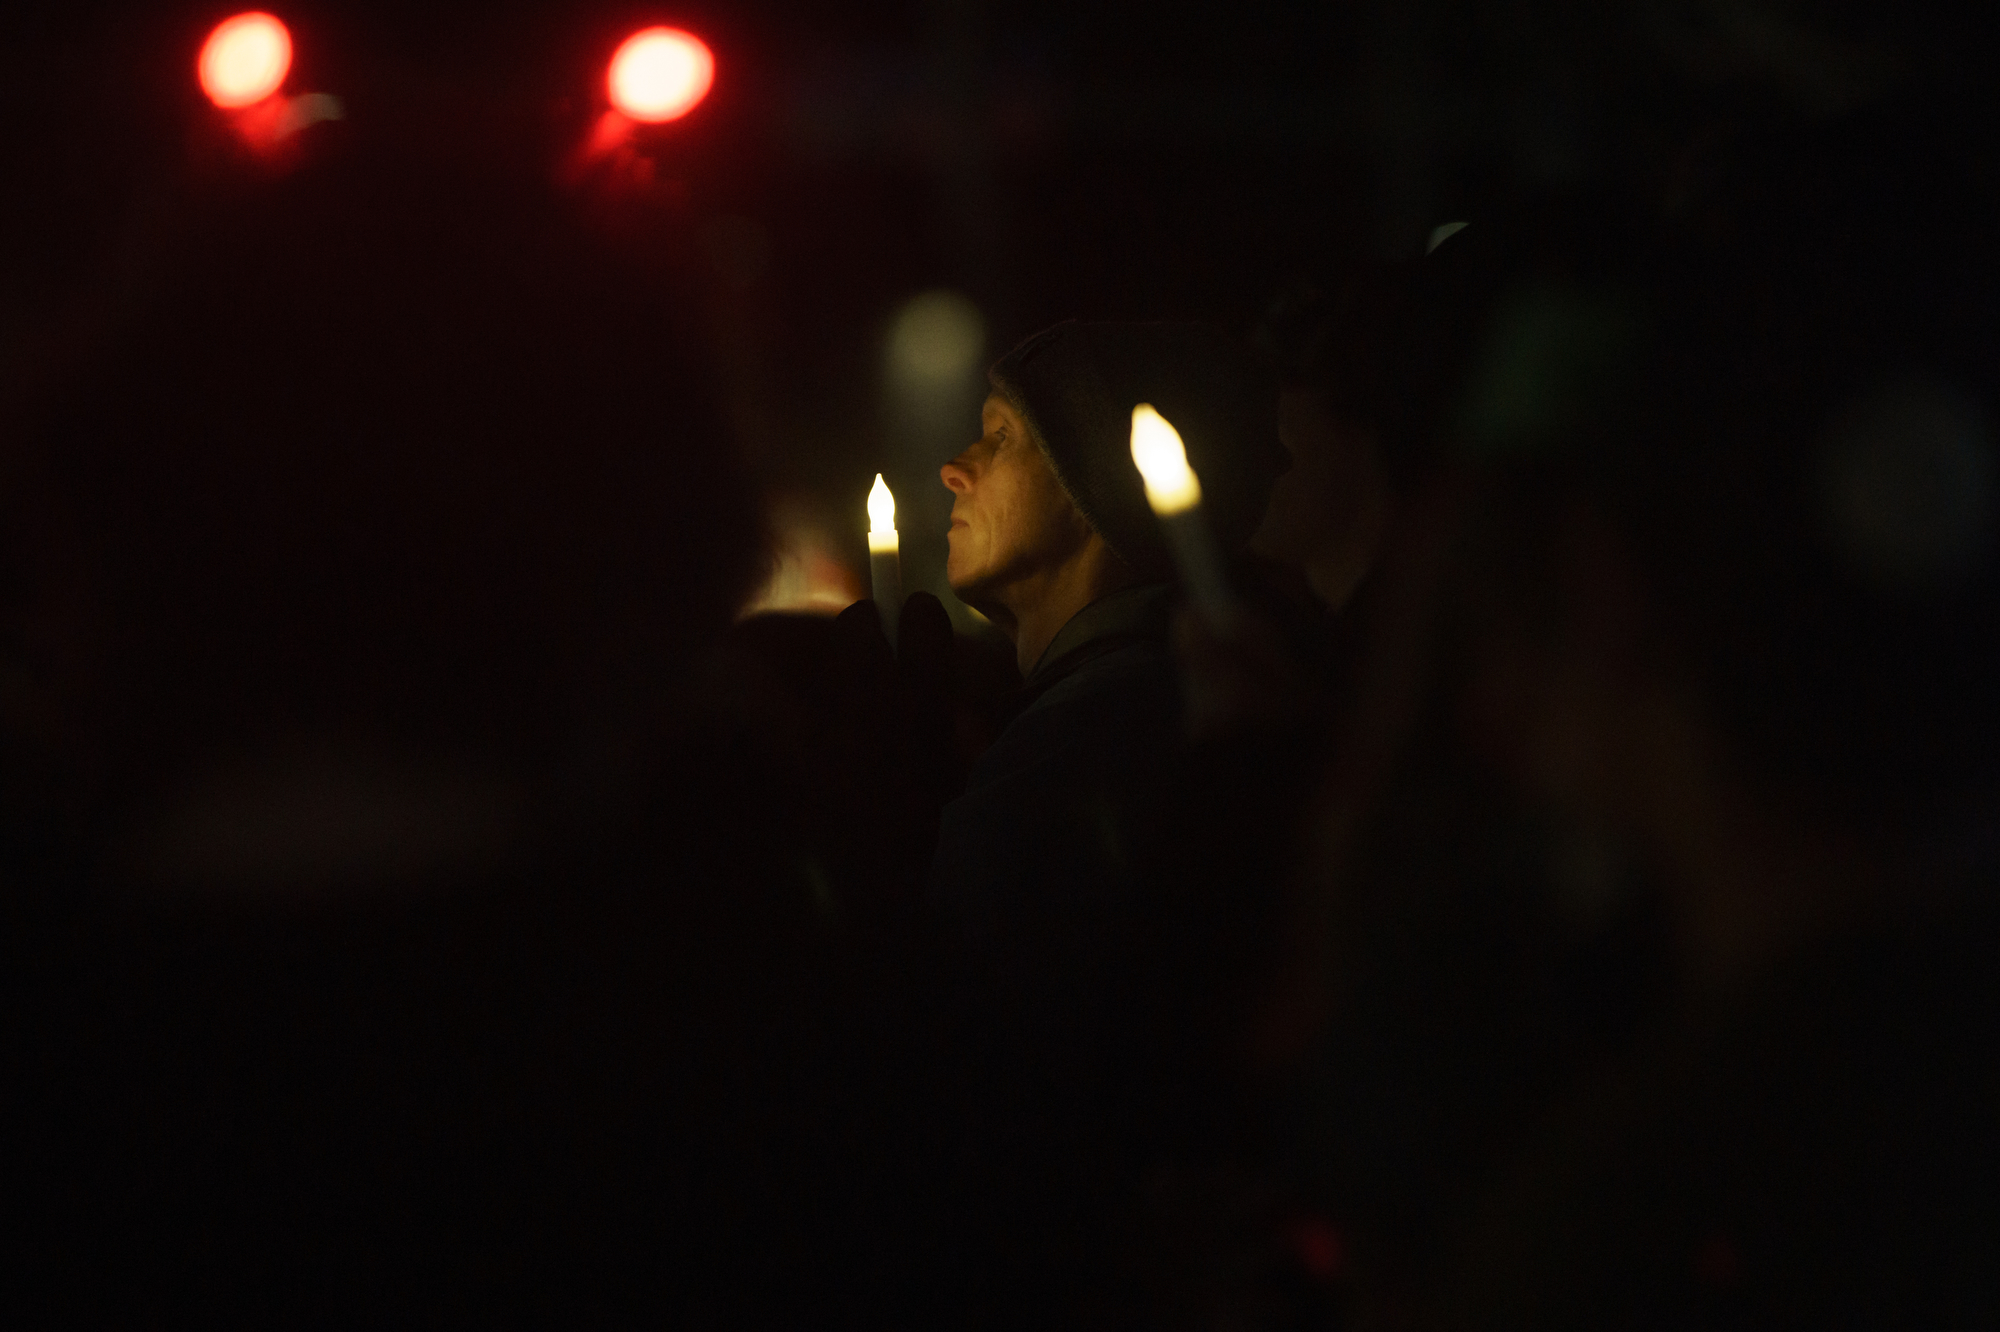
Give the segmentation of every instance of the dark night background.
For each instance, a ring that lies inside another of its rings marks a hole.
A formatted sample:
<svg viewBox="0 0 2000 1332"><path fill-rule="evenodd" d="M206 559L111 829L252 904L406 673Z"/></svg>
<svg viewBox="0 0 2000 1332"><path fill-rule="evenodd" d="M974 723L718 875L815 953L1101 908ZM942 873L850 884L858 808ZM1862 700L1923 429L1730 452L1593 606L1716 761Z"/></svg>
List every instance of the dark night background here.
<svg viewBox="0 0 2000 1332"><path fill-rule="evenodd" d="M680 22L711 43L721 70L712 95L687 119L641 136L658 176L649 197L579 202L625 245L672 269L680 311L710 346L740 448L770 490L802 493L837 526L856 526L870 474L883 469L906 504L935 489L934 469L971 423L970 404L899 433L884 382L884 341L899 306L925 290L959 291L980 311L985 359L1061 317L1204 317L1248 327L1285 291L1360 256L1410 254L1433 226L1526 193L1607 182L1668 179L1718 126L1743 120L1812 121L1902 85L1975 95L1979 49L1969 17L1893 5L1465 3L1183 6L931 5L548 6L305 5L284 14L298 36L290 90L329 90L378 130L551 168L584 135L601 103L602 63L624 33L645 22ZM86 4L11 15L6 43L5 336L29 340L91 291L113 301L133 247L205 108L188 70L217 9Z"/></svg>
<svg viewBox="0 0 2000 1332"><path fill-rule="evenodd" d="M1990 772L1991 570L1906 618L1883 711L1868 645L1795 691L1799 663L1853 648L1840 587L1824 640L1789 637L1790 564L1735 601L1736 555L1786 540L1706 505L1737 458L1722 423L1737 291L1784 267L1790 199L1753 173L1887 105L1932 136L1907 169L1916 198L1933 162L1990 162L1989 52L1978 7L1815 0L1366 0L1185 6L1126 3L288 3L292 94L330 93L343 110L260 157L200 95L194 55L226 6L80 1L0 18L0 815L6 1034L26 1052L4 1104L22 1261L67 1309L342 1323L369 1309L445 1323L487 1306L518 1321L615 1322L634 1304L716 1324L948 1326L987 1273L958 1270L968 1183L931 1174L950 1155L953 961L881 886L919 880L926 855L896 840L955 773L889 773L887 658L853 620L739 611L834 611L865 591L864 495L879 470L897 493L907 583L943 594L966 703L943 750L989 742L1012 678L1011 652L943 587L944 461L974 436L986 362L1058 319L1203 318L1283 350L1286 313L1358 271L1417 259L1440 223L1506 217L1524 273L1619 253L1591 224L1650 208L1695 238L1689 338L1686 439L1720 439L1624 515L1644 577L1690 594L1689 634L1772 766L1821 763L1870 816ZM1287 854L1361 870L1350 1007L1259 1109L1258 1175L1188 1165L1147 1201L1164 1239L1120 1269L1145 1296L1078 1315L1084 1326L1490 1326L1540 1242L1556 1290L1593 1258L1578 1234L1669 1238L1599 1283L1679 1326L1750 1326L1950 1305L1975 1326L1996 1307L1986 1265L1992 908L1968 892L1906 949L1864 914L1856 938L1679 1022L1658 884L1551 916L1538 893L1597 852L1445 704L1491 623L1546 625L1568 485L1615 509L1620 483L1563 460L1482 490L1430 664L1383 691L1397 763L1281 748L1281 759L1373 798L1353 846L1292 848L1292 822L1187 870L1282 879ZM586 161L609 54L634 28L664 21L701 35L717 57L715 89L691 114ZM1985 287L1924 256L1912 328L1949 307L1937 364L1982 386ZM1813 256L1875 232L1862 204L1772 283L1801 345L1820 327ZM1948 807L1967 882L1991 869L1990 793ZM1905 161L1895 130L1829 142L1827 180ZM1248 783L1200 793L1248 830L1299 812ZM321 873L319 805L387 834ZM1895 1231L1911 1262L1855 1238L1915 1196L1949 1214ZM1980 234L1979 183L1939 190L1953 246ZM1607 270L1677 310L1678 288L1639 259ZM1233 1268L1250 1213L1283 1243ZM1854 1142L1881 1111L1899 1146L1877 1159ZM1867 1181L1843 1192L1820 1165L1853 1158ZM1466 1234L1460 1287L1428 1284ZM1834 389L1800 372L1802 414ZM1528 1129L1554 1125L1540 1174Z"/></svg>

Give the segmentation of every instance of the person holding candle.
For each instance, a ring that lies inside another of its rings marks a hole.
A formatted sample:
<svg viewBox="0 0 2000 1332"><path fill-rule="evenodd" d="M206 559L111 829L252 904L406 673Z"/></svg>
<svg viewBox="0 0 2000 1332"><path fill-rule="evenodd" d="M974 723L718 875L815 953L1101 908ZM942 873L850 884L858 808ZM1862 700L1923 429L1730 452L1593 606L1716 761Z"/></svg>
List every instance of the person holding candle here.
<svg viewBox="0 0 2000 1332"><path fill-rule="evenodd" d="M1220 331L1193 324L1070 322L1035 335L994 366L990 376L993 388L982 411L983 437L942 468L943 480L955 494L947 571L953 590L1011 636L1024 677L1058 664L1047 649L1076 614L1115 590L1172 583L1175 569L1168 541L1148 502L1130 450L1132 408L1144 401L1175 423L1185 438L1189 463L1202 482L1204 516L1224 551L1241 551L1264 514L1272 483L1288 463L1275 427L1276 390L1246 351Z"/></svg>
<svg viewBox="0 0 2000 1332"><path fill-rule="evenodd" d="M1189 797L1205 789L1183 735L1180 681L1169 639L1178 583L1173 554L1132 459L1132 412L1143 401L1175 425L1203 492L1199 515L1225 561L1239 554L1258 524L1285 457L1276 433L1276 390L1251 355L1221 331L1193 324L1067 322L1032 337L992 367L980 438L941 469L954 496L947 573L953 590L1011 637L1024 680L1015 717L972 769L965 793L944 809L931 884L942 915L966 946L972 1072L966 1137L980 1146L973 1190L990 1225L975 1247L992 1279L981 1292L1020 1316L1070 1304L1102 1274L1107 1215L1131 1195L1141 1162L1158 1156L1154 1130L1172 1099L1154 1094L1175 1081L1161 1061L1181 1058L1193 987L1216 970L1180 946L1199 909L1169 920L1204 861L1200 832L1229 808ZM1254 847L1226 870L1256 874Z"/></svg>
<svg viewBox="0 0 2000 1332"><path fill-rule="evenodd" d="M1067 781L1088 785L1110 779L1106 765L1172 743L1178 732L1177 687L1167 643L1176 582L1173 556L1131 456L1131 412L1142 401L1177 424L1202 490L1201 516L1220 551L1239 553L1257 526L1285 457L1276 432L1276 392L1249 355L1220 331L1189 323L1062 323L1029 339L993 367L981 438L942 468L941 477L953 494L947 575L954 592L1012 638L1024 680L1019 714L972 771L966 795L947 810L933 879L942 896L976 916L1012 894L1014 884L1047 879L1046 849L1011 836L1010 825L1023 818L1060 840L1071 832L1042 818ZM1019 805L1014 777L1031 770L1043 778Z"/></svg>

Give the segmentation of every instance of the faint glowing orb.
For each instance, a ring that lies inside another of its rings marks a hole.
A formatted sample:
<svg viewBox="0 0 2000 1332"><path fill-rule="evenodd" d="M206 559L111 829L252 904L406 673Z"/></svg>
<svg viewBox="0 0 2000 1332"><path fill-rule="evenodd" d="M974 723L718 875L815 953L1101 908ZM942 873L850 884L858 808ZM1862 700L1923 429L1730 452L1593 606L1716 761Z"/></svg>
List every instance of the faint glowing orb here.
<svg viewBox="0 0 2000 1332"><path fill-rule="evenodd" d="M226 19L213 30L200 52L197 69L200 86L217 107L228 109L250 106L274 94L285 81L292 58L292 41L284 23L266 12L248 12Z"/></svg>
<svg viewBox="0 0 2000 1332"><path fill-rule="evenodd" d="M1879 591L1897 594L1944 592L1970 578L1988 558L2000 513L2000 455L1996 455L1992 426L1979 399L1959 385L1931 374L1906 376L1874 387L1851 402L1837 419L1820 457L1820 517L1850 572Z"/></svg>
<svg viewBox="0 0 2000 1332"><path fill-rule="evenodd" d="M891 323L887 351L891 370L898 380L914 388L957 388L978 369L985 345L985 322L977 306L968 298L953 291L934 291L917 296L902 307Z"/></svg>
<svg viewBox="0 0 2000 1332"><path fill-rule="evenodd" d="M688 113L706 96L714 80L714 58L705 44L688 32L666 27L652 27L634 34L619 47L610 64L607 81L610 100L616 109L634 120L652 123L668 122Z"/></svg>

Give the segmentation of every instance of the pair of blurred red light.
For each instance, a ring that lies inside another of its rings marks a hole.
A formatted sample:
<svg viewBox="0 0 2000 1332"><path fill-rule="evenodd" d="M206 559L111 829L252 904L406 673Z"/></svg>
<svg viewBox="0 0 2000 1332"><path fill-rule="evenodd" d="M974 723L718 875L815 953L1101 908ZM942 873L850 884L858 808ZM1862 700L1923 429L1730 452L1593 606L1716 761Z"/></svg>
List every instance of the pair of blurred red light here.
<svg viewBox="0 0 2000 1332"><path fill-rule="evenodd" d="M613 107L632 120L650 123L669 122L687 113L705 97L714 79L714 59L706 45L690 33L669 27L652 27L633 34L618 48L607 71L607 90ZM266 12L248 12L226 19L211 32L198 58L197 73L202 89L219 108L234 109L251 106L275 94L282 87L292 60L292 40L283 22Z"/></svg>

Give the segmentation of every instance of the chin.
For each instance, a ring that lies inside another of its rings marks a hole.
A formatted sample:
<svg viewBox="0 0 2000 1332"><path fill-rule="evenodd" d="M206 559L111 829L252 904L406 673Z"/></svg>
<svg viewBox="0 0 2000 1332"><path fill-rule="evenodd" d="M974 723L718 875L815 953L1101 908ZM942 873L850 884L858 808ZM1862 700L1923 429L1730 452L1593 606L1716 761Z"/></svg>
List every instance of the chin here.
<svg viewBox="0 0 2000 1332"><path fill-rule="evenodd" d="M988 580L980 576L979 571L967 569L968 561L948 560L945 575L948 586L957 597L968 605L974 605L987 585Z"/></svg>
<svg viewBox="0 0 2000 1332"><path fill-rule="evenodd" d="M948 563L945 576L947 584L955 595L963 601L976 594L979 585L979 580L953 568Z"/></svg>
<svg viewBox="0 0 2000 1332"><path fill-rule="evenodd" d="M956 594L972 588L980 581L973 567L974 562L968 553L961 551L956 540L948 538L945 574L947 583Z"/></svg>

